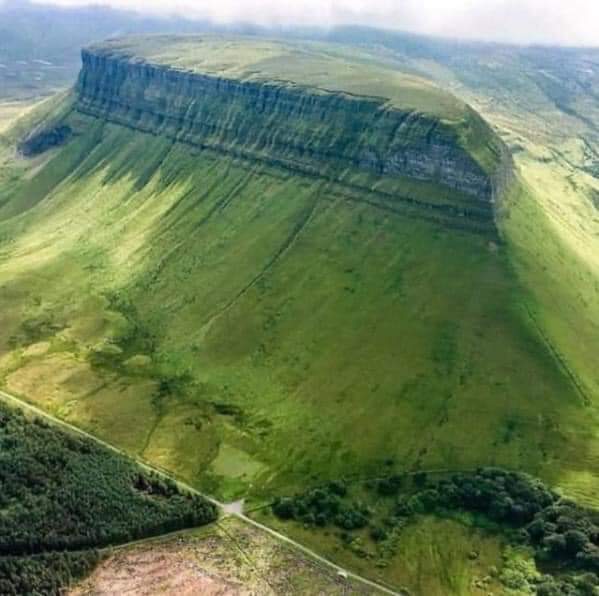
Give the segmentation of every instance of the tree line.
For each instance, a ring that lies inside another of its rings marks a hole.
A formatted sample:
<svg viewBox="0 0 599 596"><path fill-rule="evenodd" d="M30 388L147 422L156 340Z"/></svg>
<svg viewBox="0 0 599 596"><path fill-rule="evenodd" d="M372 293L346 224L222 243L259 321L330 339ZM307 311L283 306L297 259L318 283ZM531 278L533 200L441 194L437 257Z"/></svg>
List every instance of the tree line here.
<svg viewBox="0 0 599 596"><path fill-rule="evenodd" d="M346 532L367 527L373 541L384 541L391 529L400 528L420 514L434 514L445 516L460 511L473 513L488 519L497 531L501 531L510 542L533 548L538 568L552 571L537 578L536 593L543 596L592 595L599 594L599 511L581 506L550 489L541 481L523 473L488 467L467 473L458 473L436 481L430 480L425 473L418 474L408 482L407 475L397 474L366 482L363 487L372 494L371 503L380 498L388 503L390 513L383 521L375 520L375 508L351 497L347 483L336 482L289 497L277 498L272 506L272 512L281 519L297 521L305 525L314 527L332 525Z"/></svg>
<svg viewBox="0 0 599 596"><path fill-rule="evenodd" d="M38 418L30 419L21 412L0 404L0 593L54 593L53 589L34 589L34 581L27 590L20 583L23 577L40 577L47 587L53 583L60 586L69 575L74 576L96 559L96 549L211 522L218 516L215 506L200 496L182 491L174 482L143 470L134 462L88 439L57 428Z"/></svg>

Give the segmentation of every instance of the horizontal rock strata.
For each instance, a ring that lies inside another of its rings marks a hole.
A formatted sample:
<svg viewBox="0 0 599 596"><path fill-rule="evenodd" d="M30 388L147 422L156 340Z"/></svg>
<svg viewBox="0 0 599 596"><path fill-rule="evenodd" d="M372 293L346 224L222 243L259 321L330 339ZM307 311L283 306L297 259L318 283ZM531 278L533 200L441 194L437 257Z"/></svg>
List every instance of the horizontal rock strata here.
<svg viewBox="0 0 599 596"><path fill-rule="evenodd" d="M258 159L307 173L341 179L351 172L363 172L372 180L378 178L406 178L433 183L456 191L462 197L460 209L464 210L464 198L472 204L473 210L492 221L497 188L493 174L487 173L458 141L455 130L451 125L424 114L398 110L383 99L329 91L273 81L260 82L229 79L147 63L139 59L116 56L96 50L83 50L82 55L83 64L78 83L77 110L154 134L162 134L179 141L233 153L251 159ZM473 126L480 127L483 134L492 134L485 123L472 111Z"/></svg>

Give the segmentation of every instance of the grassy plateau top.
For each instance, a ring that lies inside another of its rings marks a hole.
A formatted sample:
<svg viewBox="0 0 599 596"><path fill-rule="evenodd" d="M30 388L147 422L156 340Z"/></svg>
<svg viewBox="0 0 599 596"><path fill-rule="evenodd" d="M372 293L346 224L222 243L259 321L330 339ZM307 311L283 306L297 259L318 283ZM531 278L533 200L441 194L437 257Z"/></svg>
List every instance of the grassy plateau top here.
<svg viewBox="0 0 599 596"><path fill-rule="evenodd" d="M113 39L92 46L88 49L96 54L169 67L174 69L232 80L280 84L284 86L309 88L313 92L331 92L379 99L395 108L429 114L447 121L460 121L468 116L468 108L463 102L424 79L382 66L356 48L309 42L286 42L245 37L214 35L147 35Z"/></svg>

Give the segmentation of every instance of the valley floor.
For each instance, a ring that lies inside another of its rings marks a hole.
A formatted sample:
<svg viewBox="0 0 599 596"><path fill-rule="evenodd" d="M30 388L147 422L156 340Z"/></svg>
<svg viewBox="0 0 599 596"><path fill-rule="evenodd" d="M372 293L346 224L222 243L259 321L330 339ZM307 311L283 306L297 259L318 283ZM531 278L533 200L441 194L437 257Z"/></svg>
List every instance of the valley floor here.
<svg viewBox="0 0 599 596"><path fill-rule="evenodd" d="M373 565L373 554L363 550L360 537L349 550L342 546L334 532L315 533L299 524L283 524L264 507L244 516L242 503L218 504L225 514L216 523L194 530L184 530L105 549L100 565L89 577L75 585L68 593L72 596L106 596L126 593L135 596L205 594L209 596L386 594L405 594L435 596L476 596L489 593L503 594L505 589L498 579L498 573L505 565L505 544L502 538L458 520L445 520L423 515L403 533L399 549L392 549L383 565ZM69 433L74 433L119 453L113 446L9 394L0 391L0 400ZM136 463L148 472L170 477L139 459ZM175 480L184 491L196 492L193 488ZM353 573L345 569L353 569L364 576Z"/></svg>
<svg viewBox="0 0 599 596"><path fill-rule="evenodd" d="M208 497L137 458L136 464L145 471L173 481L185 491L197 494L215 503L225 515L214 526L168 533L164 537L143 539L104 551L109 557L92 576L73 591L73 595L129 593L136 595L163 593L204 594L308 594L314 590L320 594L344 594L348 590L353 594L394 594L393 590L344 569L261 522L243 515L243 501L225 504ZM124 452L88 433L58 419L32 405L0 390L0 400L11 407L43 420L59 429L82 437L127 458ZM273 582L286 584L274 588ZM271 582L265 575L272 574ZM120 573L124 565L126 574Z"/></svg>

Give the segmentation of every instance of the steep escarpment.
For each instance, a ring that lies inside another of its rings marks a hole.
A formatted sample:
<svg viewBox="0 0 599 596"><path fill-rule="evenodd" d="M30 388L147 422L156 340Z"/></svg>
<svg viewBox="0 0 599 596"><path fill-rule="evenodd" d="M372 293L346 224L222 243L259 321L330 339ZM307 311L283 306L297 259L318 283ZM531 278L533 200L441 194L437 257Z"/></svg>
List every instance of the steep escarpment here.
<svg viewBox="0 0 599 596"><path fill-rule="evenodd" d="M330 90L287 81L225 76L221 73L206 73L181 69L116 52L109 44L82 51L83 66L78 83L77 110L105 120L186 143L272 164L313 176L317 176L362 189L385 194L391 200L410 200L427 208L440 209L453 215L491 223L493 218L493 204L501 193L500 181L509 169L502 144L474 111L464 105L458 121L449 121L438 115L396 107L388 98L355 94L341 89ZM406 184L406 180L427 183L427 188Z"/></svg>
<svg viewBox="0 0 599 596"><path fill-rule="evenodd" d="M542 313L514 271L515 245L494 240L493 198L509 178L509 162L491 129L466 106L435 87L375 65L356 66L330 46L318 50L234 40L200 41L136 41L127 53L110 48L89 53L76 91L44 107L2 138L0 161L0 386L227 502L243 498L253 507L343 479L357 481L343 505L340 526L351 525L371 555L356 562L371 566L380 560L388 582L397 586L404 572L390 558L378 525L396 539L386 519L396 515L397 495L373 494L374 536L358 526L363 513L352 505L370 489L361 480L405 477L405 472L444 470L455 472L491 465L530 472L552 486L577 489L575 496L596 499L599 446L593 393L577 380L570 356L542 327ZM501 208L529 257L521 269L541 268L540 247L561 259L564 253L523 188L514 183ZM301 519L300 537L324 549L314 518ZM593 321L565 310L565 321L588 321L586 337L592 337ZM559 267L576 292L579 268ZM346 557L330 525L331 552ZM470 562L471 535L465 533L462 559ZM436 532L441 550L450 531Z"/></svg>

